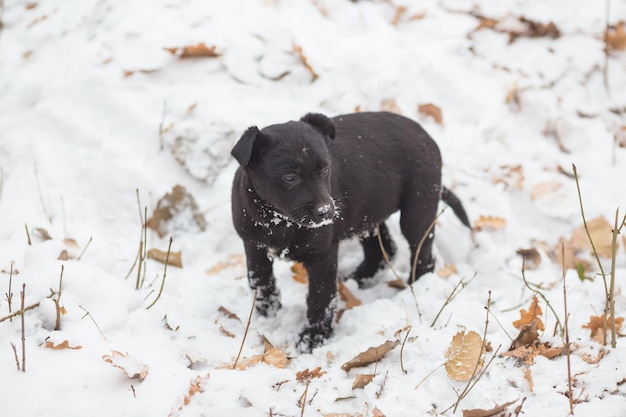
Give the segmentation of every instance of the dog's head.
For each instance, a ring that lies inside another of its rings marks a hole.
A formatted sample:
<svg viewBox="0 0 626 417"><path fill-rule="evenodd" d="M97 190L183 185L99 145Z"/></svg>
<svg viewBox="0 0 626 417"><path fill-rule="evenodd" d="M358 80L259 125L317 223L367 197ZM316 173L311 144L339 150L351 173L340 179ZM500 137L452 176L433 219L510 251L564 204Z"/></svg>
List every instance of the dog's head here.
<svg viewBox="0 0 626 417"><path fill-rule="evenodd" d="M255 126L248 128L234 147L231 153L247 173L254 192L277 212L300 226L309 227L319 227L331 223L335 213L334 203L331 196L331 161L326 144L335 137L335 124L324 115L309 113L300 120L269 126L260 130Z"/></svg>

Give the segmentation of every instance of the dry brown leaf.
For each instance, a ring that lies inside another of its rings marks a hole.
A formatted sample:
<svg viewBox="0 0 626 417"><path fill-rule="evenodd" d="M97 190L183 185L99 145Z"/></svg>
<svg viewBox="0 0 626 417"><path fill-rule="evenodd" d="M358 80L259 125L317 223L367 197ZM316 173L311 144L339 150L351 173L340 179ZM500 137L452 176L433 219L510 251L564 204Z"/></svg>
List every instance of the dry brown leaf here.
<svg viewBox="0 0 626 417"><path fill-rule="evenodd" d="M283 369L288 365L289 360L285 353L281 350L275 347L270 347L262 356L262 361L267 364L274 367L278 368Z"/></svg>
<svg viewBox="0 0 626 417"><path fill-rule="evenodd" d="M606 319L604 314L601 316L590 316L590 322L582 326L591 330L591 339L598 343L603 344L605 339L605 335L604 328L608 334L612 326L611 318ZM616 317L615 320L616 331L620 332L619 331L623 325L624 319L623 317ZM607 335L607 341L611 338Z"/></svg>
<svg viewBox="0 0 626 417"><path fill-rule="evenodd" d="M127 78L132 76L137 73L144 74L150 74L155 73L161 70L162 69L157 68L153 68L151 69L142 69L128 70L124 70L123 73L124 78Z"/></svg>
<svg viewBox="0 0 626 417"><path fill-rule="evenodd" d="M488 410L482 409L476 409L462 410L463 414L463 417L489 417L497 415L504 412L508 406L513 404L518 400L515 400L501 405L497 405L493 408Z"/></svg>
<svg viewBox="0 0 626 417"><path fill-rule="evenodd" d="M465 331L459 331L453 338L451 344L446 353L447 360L445 366L448 376L455 381L466 381L471 378L475 370L479 370L483 364L482 356L483 350L483 343L482 339L478 333L471 331L466 334Z"/></svg>
<svg viewBox="0 0 626 417"><path fill-rule="evenodd" d="M240 370L245 370L262 362L264 354L258 354L248 358L241 358L237 363L235 369ZM229 369L233 369L234 360L233 358L233 363L226 364L222 366L222 368Z"/></svg>
<svg viewBox="0 0 626 417"><path fill-rule="evenodd" d="M225 329L221 323L219 325L219 329L221 333L230 338L235 338L235 334Z"/></svg>
<svg viewBox="0 0 626 417"><path fill-rule="evenodd" d="M148 250L147 255L148 258L164 264L166 263L170 266L181 268L183 267L182 262L182 256L181 251L175 252L170 251L169 256L166 251L163 251L155 248L151 248L153 249Z"/></svg>
<svg viewBox="0 0 626 417"><path fill-rule="evenodd" d="M191 380L188 392L184 397L183 406L179 407L179 412L185 406L189 405L191 399L195 394L204 392L204 388L203 386L206 382L210 375L209 373L204 376L198 375L195 379Z"/></svg>
<svg viewBox="0 0 626 417"><path fill-rule="evenodd" d="M445 264L444 267L443 267L436 271L437 275L443 278L448 278L458 272L457 267L453 264Z"/></svg>
<svg viewBox="0 0 626 417"><path fill-rule="evenodd" d="M561 182L554 180L550 180L552 181L547 181L539 183L534 186L531 191L531 200L535 201L545 196L551 195L557 192L561 188L563 184Z"/></svg>
<svg viewBox="0 0 626 417"><path fill-rule="evenodd" d="M493 169L496 171L492 180L492 184L502 184L504 188L508 188L521 189L525 178L523 172L523 167L520 165L502 165Z"/></svg>
<svg viewBox="0 0 626 417"><path fill-rule="evenodd" d="M376 375L374 374L357 374L353 382L352 389L364 388L366 386L371 382Z"/></svg>
<svg viewBox="0 0 626 417"><path fill-rule="evenodd" d="M603 257L610 258L612 254L612 226L602 215L587 222L587 227L592 240L598 254ZM575 251L587 251L591 252L593 250L586 230L585 229L584 224L575 229L569 242Z"/></svg>
<svg viewBox="0 0 626 417"><path fill-rule="evenodd" d="M383 344L376 347L371 347L365 351L361 352L355 357L349 361L343 364L341 367L346 372L353 368L358 367L363 367L378 361L383 357L390 351L396 347L400 342L398 339L393 341L387 341Z"/></svg>
<svg viewBox="0 0 626 417"><path fill-rule="evenodd" d="M488 216L480 215L478 220L475 221L474 230L479 231L493 231L498 230L504 228L506 224L506 220L504 218L495 216Z"/></svg>
<svg viewBox="0 0 626 417"><path fill-rule="evenodd" d="M202 42L196 45L190 45L181 47L177 47L163 48L165 50L178 57L182 59L191 58L213 58L220 57L221 53L217 52L217 48L215 45L209 46Z"/></svg>
<svg viewBox="0 0 626 417"><path fill-rule="evenodd" d="M175 185L171 192L167 193L158 201L157 206L152 215L146 222L146 227L156 231L161 238L170 233L169 227L173 219L181 217L186 220L186 215L190 217L189 221L185 221L185 225L192 222L203 232L206 228L206 222L193 196L182 185Z"/></svg>
<svg viewBox="0 0 626 417"><path fill-rule="evenodd" d="M294 43L292 49L293 53L297 56L299 60L309 72L312 76L312 83L319 78L319 74L317 73L309 62L308 59L304 53L302 47L299 45Z"/></svg>
<svg viewBox="0 0 626 417"><path fill-rule="evenodd" d="M381 103L380 110L383 111L389 112L401 115L402 113L396 102L394 98L390 98L386 99L383 99Z"/></svg>
<svg viewBox="0 0 626 417"><path fill-rule="evenodd" d="M226 316L227 318L236 320L240 322L241 322L241 320L237 315L226 308L222 306L221 305L218 309L218 313L219 312Z"/></svg>
<svg viewBox="0 0 626 417"><path fill-rule="evenodd" d="M541 262L541 258L540 254L537 249L533 248L528 249L520 249L515 252L524 259L524 267L527 269L532 270L537 268Z"/></svg>
<svg viewBox="0 0 626 417"><path fill-rule="evenodd" d="M65 340L61 343L56 345L52 342L48 340L45 344L45 348L55 350L64 350L68 349L73 350L77 350L82 348L83 347L79 345L75 346L70 346L68 340Z"/></svg>
<svg viewBox="0 0 626 417"><path fill-rule="evenodd" d="M338 285L338 292L341 300L346 303L345 311L351 309L362 304L362 301L353 295L351 291L343 283L339 282Z"/></svg>
<svg viewBox="0 0 626 417"><path fill-rule="evenodd" d="M403 15L406 13L407 9L405 6L397 6L395 10L394 16L391 21L390 23L396 27L399 23Z"/></svg>
<svg viewBox="0 0 626 417"><path fill-rule="evenodd" d="M372 417L386 417L384 413L379 409L375 406L373 410L372 411Z"/></svg>
<svg viewBox="0 0 626 417"><path fill-rule="evenodd" d="M529 326L536 318L537 322L535 324L536 329L540 331L544 330L545 328L543 323L539 317L542 315L542 310L538 302L537 296L533 295L532 301L530 305L528 310L520 309L520 319L513 322L513 326L517 329L521 329L524 327Z"/></svg>
<svg viewBox="0 0 626 417"><path fill-rule="evenodd" d="M473 16L479 19L479 24L471 33L484 29L488 29L493 30L499 33L507 34L509 37L509 42L512 43L517 39L521 37L535 38L540 37L556 38L560 37L560 31L553 22L543 23L531 20L524 17L512 17L507 16L506 19L511 19L515 21L516 25L515 29L510 28L514 25L508 24L502 24L503 21L479 15L472 13Z"/></svg>
<svg viewBox="0 0 626 417"><path fill-rule="evenodd" d="M534 357L538 355L538 350L532 347L528 346L522 346L517 347L516 349L501 353L500 356L505 357L512 357L517 359L521 361L527 365L531 365L534 361Z"/></svg>
<svg viewBox="0 0 626 417"><path fill-rule="evenodd" d="M534 383L532 375L531 368L530 367L526 367L524 370L524 375L529 384L529 389L532 393L534 389Z"/></svg>
<svg viewBox="0 0 626 417"><path fill-rule="evenodd" d="M308 284L308 273L306 269L302 263L300 262L296 262L291 266L292 278L297 282L303 284Z"/></svg>
<svg viewBox="0 0 626 417"><path fill-rule="evenodd" d="M519 335L513 341L509 350L513 350L523 346L534 346L539 340L539 335L537 331L537 326L542 321L534 317L529 324L521 328Z"/></svg>
<svg viewBox="0 0 626 417"><path fill-rule="evenodd" d="M521 98L519 88L517 83L514 83L508 90L505 98L505 102L509 107L512 111L516 111L516 112L521 110Z"/></svg>
<svg viewBox="0 0 626 417"><path fill-rule="evenodd" d="M403 289L407 288L407 286L404 280L400 279L397 279L389 281L388 280L387 285L390 287L398 289Z"/></svg>
<svg viewBox="0 0 626 417"><path fill-rule="evenodd" d="M302 371L300 371L296 373L296 377L297 381L302 382L313 379L314 378L319 378L325 374L327 373L325 371L321 371L321 367L318 367L310 371L308 368Z"/></svg>
<svg viewBox="0 0 626 417"><path fill-rule="evenodd" d="M622 126L615 134L614 137L615 143L621 148L626 148L626 126Z"/></svg>
<svg viewBox="0 0 626 417"><path fill-rule="evenodd" d="M422 104L418 106L418 112L423 115L432 117L437 124L443 124L443 119L442 110L437 106L431 103L425 103L427 104Z"/></svg>
<svg viewBox="0 0 626 417"><path fill-rule="evenodd" d="M607 44L611 50L626 50L626 32L625 30L626 22L620 21L614 27L606 29L605 35L605 39Z"/></svg>
<svg viewBox="0 0 626 417"><path fill-rule="evenodd" d="M124 371L130 379L136 378L141 382L148 376L148 367L133 356L126 353L122 353L113 349L110 355L103 355L104 360L114 366Z"/></svg>
<svg viewBox="0 0 626 417"><path fill-rule="evenodd" d="M207 271L207 275L214 275L219 273L229 268L242 267L244 264L244 254L230 254L225 261L220 261L217 263Z"/></svg>
<svg viewBox="0 0 626 417"><path fill-rule="evenodd" d="M42 228L36 228L35 231L36 235L40 238L45 241L50 240L52 240L52 238L48 231L46 229Z"/></svg>
<svg viewBox="0 0 626 417"><path fill-rule="evenodd" d="M600 362L605 356L607 352L603 349L601 349L595 357L587 353L580 353L579 356L582 360L589 364L596 364Z"/></svg>

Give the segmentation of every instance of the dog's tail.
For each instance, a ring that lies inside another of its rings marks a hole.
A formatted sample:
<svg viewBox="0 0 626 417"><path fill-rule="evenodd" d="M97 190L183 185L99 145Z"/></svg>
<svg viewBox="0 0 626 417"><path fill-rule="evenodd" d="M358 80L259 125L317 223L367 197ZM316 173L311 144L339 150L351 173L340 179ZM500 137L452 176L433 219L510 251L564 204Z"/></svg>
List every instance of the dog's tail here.
<svg viewBox="0 0 626 417"><path fill-rule="evenodd" d="M444 186L442 190L442 195L441 197L442 201L452 208L453 211L460 221L471 230L472 228L470 222L460 199L450 190Z"/></svg>

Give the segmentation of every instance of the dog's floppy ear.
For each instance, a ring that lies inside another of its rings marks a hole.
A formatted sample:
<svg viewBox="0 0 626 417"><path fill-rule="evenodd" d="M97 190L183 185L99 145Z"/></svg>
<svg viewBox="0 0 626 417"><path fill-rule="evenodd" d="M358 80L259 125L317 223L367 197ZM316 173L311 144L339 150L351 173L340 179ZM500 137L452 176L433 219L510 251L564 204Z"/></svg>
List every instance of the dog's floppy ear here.
<svg viewBox="0 0 626 417"><path fill-rule="evenodd" d="M260 142L265 140L266 138L256 126L250 126L243 134L231 151L231 155L237 160L242 167L245 167L249 164L252 157L254 146Z"/></svg>
<svg viewBox="0 0 626 417"><path fill-rule="evenodd" d="M331 139L335 139L336 129L335 125L331 119L324 115L319 113L309 113L302 117L301 121L308 123L313 126L317 127L323 134L327 136Z"/></svg>

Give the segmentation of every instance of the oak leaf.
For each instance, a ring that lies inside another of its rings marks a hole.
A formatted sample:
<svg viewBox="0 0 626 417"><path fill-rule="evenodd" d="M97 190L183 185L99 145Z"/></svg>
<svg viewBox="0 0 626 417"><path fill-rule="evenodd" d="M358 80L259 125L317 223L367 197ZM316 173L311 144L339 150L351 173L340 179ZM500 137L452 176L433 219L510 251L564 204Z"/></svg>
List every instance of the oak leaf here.
<svg viewBox="0 0 626 417"><path fill-rule="evenodd" d="M611 50L626 50L626 22L620 21L612 28L607 29L605 33L605 40L607 44Z"/></svg>
<svg viewBox="0 0 626 417"><path fill-rule="evenodd" d="M376 375L374 374L357 374L353 382L352 389L364 388L366 386L371 382Z"/></svg>
<svg viewBox="0 0 626 417"><path fill-rule="evenodd" d="M213 58L220 57L221 53L217 52L217 48L215 45L209 46L202 42L195 45L190 45L181 47L177 47L163 48L165 50L178 57L182 59L191 58L198 58L202 57L209 58Z"/></svg>
<svg viewBox="0 0 626 417"><path fill-rule="evenodd" d="M582 326L591 330L591 339L598 343L603 344L605 340L605 328L607 333L609 333L611 328L612 323L610 318L606 319L604 314L601 316L590 316L590 322ZM623 324L624 320L623 316L615 318L615 323L616 331L619 331Z"/></svg>
<svg viewBox="0 0 626 417"><path fill-rule="evenodd" d="M513 322L513 326L517 329L521 329L530 325L536 318L537 322L535 324L536 329L541 331L545 329L544 325L539 316L543 315L541 307L538 302L537 296L533 295L532 301L528 309L529 310L520 309L520 319Z"/></svg>
<svg viewBox="0 0 626 417"><path fill-rule="evenodd" d="M485 230L486 231L493 231L498 230L504 228L506 224L506 220L504 218L495 216L488 216L480 215L478 221L477 219L474 225L474 230L479 231Z"/></svg>
<svg viewBox="0 0 626 417"><path fill-rule="evenodd" d="M445 367L449 377L456 381L467 381L473 376L474 372L479 370L483 364L482 356L483 352L483 343L482 339L478 333L471 331L466 334L465 331L459 331L453 338L451 344L446 353L446 358Z"/></svg>
<svg viewBox="0 0 626 417"><path fill-rule="evenodd" d="M603 257L610 258L612 254L612 226L602 215L587 222L587 228L592 241L598 254ZM575 229L569 242L572 247L575 251L592 251L593 249L589 240L584 224Z"/></svg>
<svg viewBox="0 0 626 417"><path fill-rule="evenodd" d="M308 282L308 273L306 269L302 263L300 262L296 262L291 266L292 278L297 282L303 284L307 284Z"/></svg>
<svg viewBox="0 0 626 417"><path fill-rule="evenodd" d="M349 361L343 364L341 367L346 372L353 368L358 367L363 367L378 361L383 357L390 351L396 347L400 342L398 339L393 341L388 341L376 347L371 347L364 351L360 353L355 357Z"/></svg>
<svg viewBox="0 0 626 417"><path fill-rule="evenodd" d="M82 348L83 347L79 345L75 346L70 346L68 340L65 340L59 344L55 344L51 341L47 341L44 346L45 348L55 350L63 350L68 349L73 350L77 350Z"/></svg>
<svg viewBox="0 0 626 417"><path fill-rule="evenodd" d="M133 356L126 353L122 353L113 349L110 355L103 355L104 360L114 366L124 371L130 379L136 378L141 382L148 376L148 367Z"/></svg>
<svg viewBox="0 0 626 417"><path fill-rule="evenodd" d="M436 124L443 124L443 119L442 110L437 106L431 103L425 103L427 104L422 104L418 106L418 112L423 115L432 117Z"/></svg>
<svg viewBox="0 0 626 417"><path fill-rule="evenodd" d="M354 296L347 286L340 282L338 284L338 291L340 299L346 303L346 310L353 309L351 308L359 306L363 303L361 300Z"/></svg>
<svg viewBox="0 0 626 417"><path fill-rule="evenodd" d="M475 409L463 410L463 417L489 417L499 415L505 411L507 407L515 403L517 400L511 401L501 405L497 405L493 408L488 410L482 409Z"/></svg>
<svg viewBox="0 0 626 417"><path fill-rule="evenodd" d="M318 367L310 371L308 368L302 371L298 371L296 374L296 380L300 382L304 382L308 380L310 380L314 378L319 378L325 374L327 373L325 371L321 371L321 367Z"/></svg>
<svg viewBox="0 0 626 417"><path fill-rule="evenodd" d="M176 267L181 268L183 267L182 262L182 256L181 251L175 252L170 251L169 253L156 248L151 248L153 249L148 250L147 255L148 258L164 264L167 262L168 265Z"/></svg>

